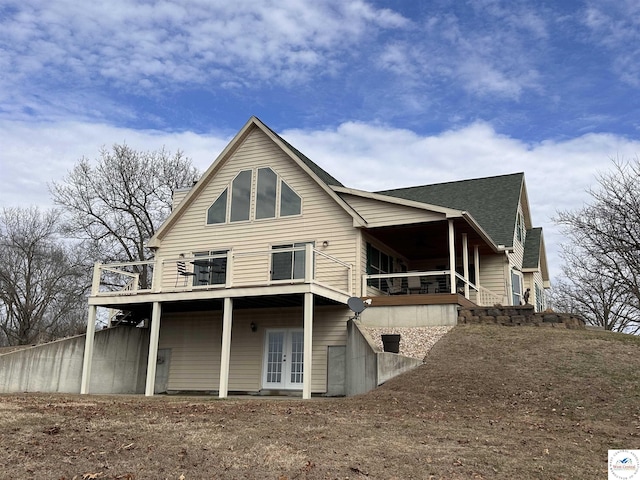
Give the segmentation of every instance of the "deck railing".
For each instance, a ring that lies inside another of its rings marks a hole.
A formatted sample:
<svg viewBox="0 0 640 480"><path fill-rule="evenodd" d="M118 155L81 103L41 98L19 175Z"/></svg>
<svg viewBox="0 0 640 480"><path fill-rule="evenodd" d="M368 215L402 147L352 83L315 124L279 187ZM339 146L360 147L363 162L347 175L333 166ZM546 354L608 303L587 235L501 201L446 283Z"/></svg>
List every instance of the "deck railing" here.
<svg viewBox="0 0 640 480"><path fill-rule="evenodd" d="M424 271L398 272L387 274L371 274L362 276L362 292L373 294L387 295L408 294L424 294L451 293L451 270L438 270L436 271ZM488 306L500 303L501 298L498 294L467 280L457 272L455 273L456 285L454 293L460 294L482 306Z"/></svg>
<svg viewBox="0 0 640 480"><path fill-rule="evenodd" d="M353 290L353 266L315 248L311 243L301 246L270 250L239 252L229 251L212 255L184 256L173 258L158 258L149 261L106 264L95 263L92 294L97 296L116 295L134 295L142 293L158 293L192 291L241 287L254 287L301 283L316 283L352 296Z"/></svg>

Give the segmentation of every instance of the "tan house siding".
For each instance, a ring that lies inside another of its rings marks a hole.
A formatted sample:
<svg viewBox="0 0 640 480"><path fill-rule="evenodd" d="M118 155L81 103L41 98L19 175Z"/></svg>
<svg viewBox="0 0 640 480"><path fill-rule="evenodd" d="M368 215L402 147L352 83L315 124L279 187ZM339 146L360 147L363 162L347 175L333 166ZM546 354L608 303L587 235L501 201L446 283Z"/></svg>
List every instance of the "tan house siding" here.
<svg viewBox="0 0 640 480"><path fill-rule="evenodd" d="M530 288L530 293L529 304L536 306L537 302L535 285L537 284L542 292L544 292L544 283L542 275L540 271L534 272L528 272L524 273L524 288ZM543 301L544 304L544 298Z"/></svg>
<svg viewBox="0 0 640 480"><path fill-rule="evenodd" d="M180 315L174 315L162 316L159 343L159 349L171 348L171 355L169 369L168 390L182 390L205 391L217 390L219 386L221 332L221 312L200 312Z"/></svg>
<svg viewBox="0 0 640 480"><path fill-rule="evenodd" d="M168 390L218 391L219 383L221 344L221 311L166 315L162 320L159 347L172 349L169 369ZM303 313L301 308L282 309L259 309L234 311L230 362L229 389L233 391L245 391L254 392L261 390L265 332L269 328L303 328ZM346 326L350 313L346 307L317 307L314 314L312 392L325 393L327 389L327 347L346 344ZM252 332L250 326L253 321L257 326L257 332Z"/></svg>
<svg viewBox="0 0 640 480"><path fill-rule="evenodd" d="M505 267L506 259L503 255L493 255L489 256L480 256L480 285L485 288L502 297L505 302L506 290Z"/></svg>
<svg viewBox="0 0 640 480"><path fill-rule="evenodd" d="M341 197L361 215L367 222L369 228L396 225L404 225L408 224L443 220L446 216L441 213L431 212L426 210L399 205L372 199L361 197L354 195L342 194Z"/></svg>
<svg viewBox="0 0 640 480"><path fill-rule="evenodd" d="M172 210L176 209L180 203L189 192L189 188L182 188L177 190L176 189L173 193L172 198Z"/></svg>
<svg viewBox="0 0 640 480"><path fill-rule="evenodd" d="M352 265L356 260L356 243L358 235L351 216L341 207L290 158L261 131L255 128L219 170L211 181L166 234L157 253L157 257L174 258L179 255L202 251L233 249L236 258L234 262L234 284L249 284L268 280L270 260L268 253L272 245L300 242L315 242L316 248L320 248L325 240L330 244L323 252ZM212 225L206 225L206 215L209 207L240 171L270 166L302 199L302 215L280 218ZM163 287L172 286L176 279L175 264L167 263L163 274ZM265 251L265 256L243 257L241 253L250 251ZM323 272L321 264L317 266L319 275Z"/></svg>

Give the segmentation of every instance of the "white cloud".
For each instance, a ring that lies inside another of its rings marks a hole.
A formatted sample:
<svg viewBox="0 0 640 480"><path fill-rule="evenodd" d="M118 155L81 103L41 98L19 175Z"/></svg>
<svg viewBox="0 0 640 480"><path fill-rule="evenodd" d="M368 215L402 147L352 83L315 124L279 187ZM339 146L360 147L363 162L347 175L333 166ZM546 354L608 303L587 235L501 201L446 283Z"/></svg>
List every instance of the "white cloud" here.
<svg viewBox="0 0 640 480"><path fill-rule="evenodd" d="M604 0L590 3L584 11L583 23L590 29L596 43L604 47L612 58L612 69L623 81L634 87L640 87L640 4L634 0Z"/></svg>
<svg viewBox="0 0 640 480"><path fill-rule="evenodd" d="M558 211L580 208L589 198L586 190L595 184L595 173L610 170L612 157L634 159L640 150L640 141L611 134L590 134L561 141L553 140L530 144L499 134L488 123L478 122L458 129L446 131L437 135L421 136L411 131L378 125L358 123L346 123L334 130L316 131L292 130L282 133L288 140L347 186L368 190L377 190L520 172L524 172L534 224L544 228L552 275L558 274L561 264L558 254L559 246L563 239L558 228L552 221Z"/></svg>
<svg viewBox="0 0 640 480"><path fill-rule="evenodd" d="M45 208L51 207L52 203L47 186L51 181L61 181L81 157L92 159L98 158L101 147L109 148L116 143L125 143L135 149L143 151L160 149L164 147L173 152L180 150L192 159L197 167L202 170L206 169L230 139L229 134L219 133L208 135L198 135L191 132L182 132L170 133L158 131L140 131L103 124L66 121L47 123L32 123L17 121L0 120L0 137L12 140L3 145L0 155L0 206L22 206L35 205Z"/></svg>
<svg viewBox="0 0 640 480"><path fill-rule="evenodd" d="M490 124L479 122L433 135L420 135L412 131L379 124L346 122L335 128L320 130L288 130L281 133L284 137L345 185L370 191L518 172L525 172L534 225L543 226L553 275L559 271L558 246L562 239L558 229L551 221L558 210L579 208L589 198L585 191L595 183L595 173L609 170L611 157L634 159L640 150L640 142L612 134L590 134L561 141L553 140L530 144L497 133ZM100 147L125 142L137 150L155 150L163 146L172 151L180 150L193 159L195 165L204 171L223 149L235 132L212 132L206 135L187 132L138 131L101 124L66 122L32 124L0 120L0 136L13 139L0 153L0 206L52 205L46 185L52 181L60 181L80 157L97 158Z"/></svg>
<svg viewBox="0 0 640 480"><path fill-rule="evenodd" d="M271 0L267 1L239 0L232 2L188 0L177 4L166 2L148 4L121 0L79 3L69 0L45 2L9 0L0 19L0 47L5 46L3 62L12 67L3 69L2 90L19 88L22 80L56 82L62 87L70 80L74 86L106 82L129 91L140 92L151 85L157 88L175 84L196 85L255 80L286 84L303 80L318 72L327 72L327 66L343 64L347 59L350 47L365 37L374 37L380 29L401 28L409 21L389 9L377 9L361 0L346 2L335 0L308 2L300 0ZM11 98L5 93L5 102Z"/></svg>
<svg viewBox="0 0 640 480"><path fill-rule="evenodd" d="M412 32L410 38L390 42L383 47L379 57L379 67L398 75L404 87L423 89L431 84L434 77L444 79L475 95L484 96L495 95L509 99L518 99L525 90L538 90L540 86L540 76L538 69L543 59L548 35L546 19L531 9L511 4L506 8L496 1L471 1L472 8L462 17L449 13L444 14L434 13L426 19L421 27ZM536 45L535 53L531 47L532 43Z"/></svg>

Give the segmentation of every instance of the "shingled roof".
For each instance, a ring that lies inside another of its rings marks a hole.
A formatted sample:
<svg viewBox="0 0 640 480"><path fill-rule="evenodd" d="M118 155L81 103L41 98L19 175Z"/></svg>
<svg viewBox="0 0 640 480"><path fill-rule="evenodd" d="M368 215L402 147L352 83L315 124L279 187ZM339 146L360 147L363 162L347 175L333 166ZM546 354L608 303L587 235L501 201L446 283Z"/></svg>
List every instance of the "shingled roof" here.
<svg viewBox="0 0 640 480"><path fill-rule="evenodd" d="M522 267L526 269L528 268L535 269L539 268L541 242L542 232L542 228L533 228L527 231L524 250L523 263Z"/></svg>
<svg viewBox="0 0 640 480"><path fill-rule="evenodd" d="M375 192L380 194L469 212L474 218L498 245L513 246L514 232L519 201L524 177L523 173L504 175L404 188Z"/></svg>
<svg viewBox="0 0 640 480"><path fill-rule="evenodd" d="M327 172L320 167L314 162L293 146L267 125L262 122L264 126L268 129L282 142L308 167L326 184L330 186L336 186L343 187L344 185Z"/></svg>

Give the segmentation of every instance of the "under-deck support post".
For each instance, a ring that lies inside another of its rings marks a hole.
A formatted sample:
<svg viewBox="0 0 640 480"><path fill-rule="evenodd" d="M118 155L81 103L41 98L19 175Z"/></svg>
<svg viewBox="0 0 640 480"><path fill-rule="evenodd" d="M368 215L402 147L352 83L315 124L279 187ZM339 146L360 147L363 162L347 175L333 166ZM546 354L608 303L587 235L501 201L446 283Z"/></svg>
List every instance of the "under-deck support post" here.
<svg viewBox="0 0 640 480"><path fill-rule="evenodd" d="M448 229L449 251L449 258L450 280L450 293L455 294L456 292L456 267L455 242L455 238L454 223L452 219L448 220Z"/></svg>
<svg viewBox="0 0 640 480"><path fill-rule="evenodd" d="M158 348L159 337L161 318L161 302L153 302L150 330L149 348L146 377L145 396L152 396L154 395Z"/></svg>
<svg viewBox="0 0 640 480"><path fill-rule="evenodd" d="M313 322L313 307L314 301L313 294L309 292L304 294L304 346L303 369L303 399L311 399L312 370L312 354Z"/></svg>
<svg viewBox="0 0 640 480"><path fill-rule="evenodd" d="M229 373L232 326L233 302L232 298L224 297L223 316L222 341L220 369L219 392L219 398L226 398L228 395Z"/></svg>
<svg viewBox="0 0 640 480"><path fill-rule="evenodd" d="M97 312L97 306L93 305L90 305L88 319L83 360L83 367L82 372L80 394L88 394L91 376L91 372L95 332Z"/></svg>

